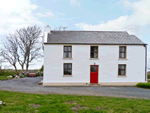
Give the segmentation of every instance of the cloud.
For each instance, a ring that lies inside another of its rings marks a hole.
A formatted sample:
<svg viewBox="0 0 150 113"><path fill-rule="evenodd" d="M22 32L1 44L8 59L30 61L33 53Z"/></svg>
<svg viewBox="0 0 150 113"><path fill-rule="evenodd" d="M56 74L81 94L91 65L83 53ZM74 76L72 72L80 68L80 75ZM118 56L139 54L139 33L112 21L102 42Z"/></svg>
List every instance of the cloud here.
<svg viewBox="0 0 150 113"><path fill-rule="evenodd" d="M40 26L43 25L43 22L39 21L37 17L35 16L34 15L33 11L34 11L39 7L36 5L31 3L30 0L3 0L5 1L1 1L0 6L0 16L1 14L0 21L0 35L1 37L0 42L1 44L1 39L6 37L4 36L8 34L8 33L12 33L17 29L24 27L26 27L30 25L34 25L36 24ZM40 68L43 63L41 62L37 62L39 63L33 62L37 64L36 65L29 67L32 68ZM17 68L20 68L19 64L17 64ZM7 62L5 65L9 65ZM13 68L12 66L9 68Z"/></svg>
<svg viewBox="0 0 150 113"><path fill-rule="evenodd" d="M80 3L76 0L70 0L70 4L74 6L80 6Z"/></svg>
<svg viewBox="0 0 150 113"><path fill-rule="evenodd" d="M0 7L0 13L1 17L0 26L0 35L6 35L8 33L12 32L18 28L23 27L25 27L29 25L33 25L35 24L39 25L43 24L42 22L38 20L38 18L33 15L33 11L37 9L38 7L37 5L33 4L31 4L30 0L3 0L5 1L1 2Z"/></svg>
<svg viewBox="0 0 150 113"><path fill-rule="evenodd" d="M138 34L142 35L149 32L150 31L146 28L150 25L150 10L149 3L150 5L150 0L141 0L137 2L130 2L126 0L127 1L123 1L124 8L128 9L126 10L131 10L133 13L130 15L123 15L113 20L110 20L106 22L101 23L96 25L92 25L85 23L76 23L75 26L81 29L86 30L96 30L100 31L107 30L120 30L127 31L131 34Z"/></svg>
<svg viewBox="0 0 150 113"><path fill-rule="evenodd" d="M39 17L54 17L54 13L50 12L45 12L47 13L42 14L44 13L37 13L36 15Z"/></svg>

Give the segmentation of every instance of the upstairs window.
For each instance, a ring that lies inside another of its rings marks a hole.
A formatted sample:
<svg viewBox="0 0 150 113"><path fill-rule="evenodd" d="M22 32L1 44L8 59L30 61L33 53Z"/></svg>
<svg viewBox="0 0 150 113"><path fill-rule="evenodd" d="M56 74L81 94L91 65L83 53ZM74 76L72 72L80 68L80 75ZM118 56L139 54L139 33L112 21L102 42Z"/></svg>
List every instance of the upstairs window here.
<svg viewBox="0 0 150 113"><path fill-rule="evenodd" d="M72 46L64 46L64 58L71 58L72 56Z"/></svg>
<svg viewBox="0 0 150 113"><path fill-rule="evenodd" d="M125 76L126 74L126 64L119 64L118 67L118 75L121 76Z"/></svg>
<svg viewBox="0 0 150 113"><path fill-rule="evenodd" d="M98 46L91 46L90 58L98 58Z"/></svg>
<svg viewBox="0 0 150 113"><path fill-rule="evenodd" d="M126 46L119 46L119 58L126 58Z"/></svg>

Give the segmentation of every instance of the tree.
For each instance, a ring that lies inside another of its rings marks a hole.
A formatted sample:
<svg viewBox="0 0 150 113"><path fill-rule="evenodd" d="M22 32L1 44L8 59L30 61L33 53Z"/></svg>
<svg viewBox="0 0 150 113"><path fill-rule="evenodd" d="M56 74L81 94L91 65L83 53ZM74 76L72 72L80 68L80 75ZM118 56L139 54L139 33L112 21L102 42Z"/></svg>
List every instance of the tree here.
<svg viewBox="0 0 150 113"><path fill-rule="evenodd" d="M2 44L3 44L0 55L3 59L10 63L15 69L15 70L17 74L17 68L16 63L18 62L20 65L22 69L22 73L24 70L24 66L26 66L26 72L28 71L29 65L32 61L36 60L41 57L42 57L42 52L43 40L40 35L41 35L41 28L35 25L33 26L29 26L26 28L22 28L18 30L17 29L13 35L9 35L5 40Z"/></svg>
<svg viewBox="0 0 150 113"><path fill-rule="evenodd" d="M3 59L3 61L6 61L10 63L10 65L12 65L15 69L16 75L17 73L17 66L16 65L18 57L18 47L17 43L15 39L15 36L10 34L8 35L10 36L6 37L6 38L2 43L2 45L3 49L2 47L0 55Z"/></svg>
<svg viewBox="0 0 150 113"><path fill-rule="evenodd" d="M24 65L26 65L26 72L28 71L29 65L32 61L37 59L41 57L42 57L42 53L40 51L42 47L42 44L41 44L39 39L42 31L40 27L37 27L36 25L34 26L29 26L26 28L22 28L18 30L16 30L16 35L15 33L16 38L14 38L18 41L16 41L19 47L20 55L19 57L18 55L18 61L22 68L22 72L24 69Z"/></svg>

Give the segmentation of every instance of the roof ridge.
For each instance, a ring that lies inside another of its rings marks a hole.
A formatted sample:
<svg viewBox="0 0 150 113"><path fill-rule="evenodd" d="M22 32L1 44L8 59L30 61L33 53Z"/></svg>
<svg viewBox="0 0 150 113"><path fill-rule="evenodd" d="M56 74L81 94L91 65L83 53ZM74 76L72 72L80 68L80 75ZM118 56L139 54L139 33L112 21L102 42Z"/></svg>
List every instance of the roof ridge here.
<svg viewBox="0 0 150 113"><path fill-rule="evenodd" d="M55 30L51 30L51 31L64 32L68 31L77 32L128 32L126 31L86 31L74 30L69 30L63 31Z"/></svg>

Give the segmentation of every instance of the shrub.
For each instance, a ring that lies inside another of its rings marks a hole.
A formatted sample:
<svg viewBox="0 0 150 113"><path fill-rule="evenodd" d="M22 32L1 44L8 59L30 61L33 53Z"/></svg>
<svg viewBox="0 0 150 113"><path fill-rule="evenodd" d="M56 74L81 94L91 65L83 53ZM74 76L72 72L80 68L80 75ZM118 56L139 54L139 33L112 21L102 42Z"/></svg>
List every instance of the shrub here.
<svg viewBox="0 0 150 113"><path fill-rule="evenodd" d="M139 83L135 85L138 87L145 88L149 88L150 90L150 83L149 82L147 83Z"/></svg>
<svg viewBox="0 0 150 113"><path fill-rule="evenodd" d="M0 70L0 76L4 76L15 75L15 71L7 70Z"/></svg>
<svg viewBox="0 0 150 113"><path fill-rule="evenodd" d="M37 73L37 76L41 76L40 73Z"/></svg>
<svg viewBox="0 0 150 113"><path fill-rule="evenodd" d="M23 78L27 76L28 75L23 75L25 76L20 76L20 78Z"/></svg>
<svg viewBox="0 0 150 113"><path fill-rule="evenodd" d="M150 74L147 74L147 78L150 79Z"/></svg>

